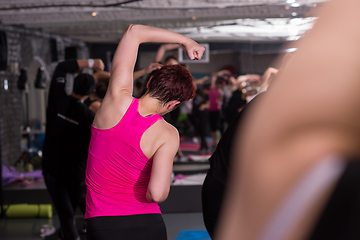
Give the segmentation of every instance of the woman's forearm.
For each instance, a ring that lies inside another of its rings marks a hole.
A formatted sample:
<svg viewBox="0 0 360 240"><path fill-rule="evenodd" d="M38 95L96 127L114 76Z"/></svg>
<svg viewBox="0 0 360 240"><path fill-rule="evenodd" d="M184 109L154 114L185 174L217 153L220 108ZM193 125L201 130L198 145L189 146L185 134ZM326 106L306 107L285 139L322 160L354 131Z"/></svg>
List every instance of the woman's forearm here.
<svg viewBox="0 0 360 240"><path fill-rule="evenodd" d="M189 44L191 42L193 42L193 40L181 34L180 34L163 29L158 28L149 26L141 25L132 25L131 30L130 30L134 36L136 36L137 41L139 41L139 43L152 42L158 42L175 43L180 44L185 46Z"/></svg>

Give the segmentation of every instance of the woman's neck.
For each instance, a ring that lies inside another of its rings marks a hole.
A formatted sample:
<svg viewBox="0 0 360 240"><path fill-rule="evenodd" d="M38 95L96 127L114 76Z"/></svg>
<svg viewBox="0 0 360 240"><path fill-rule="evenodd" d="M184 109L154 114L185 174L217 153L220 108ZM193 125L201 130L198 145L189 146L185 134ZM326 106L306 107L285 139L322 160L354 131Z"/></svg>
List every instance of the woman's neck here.
<svg viewBox="0 0 360 240"><path fill-rule="evenodd" d="M147 116L160 113L160 107L159 100L156 99L151 97L147 94L146 94L139 99L139 105L138 110L141 116Z"/></svg>

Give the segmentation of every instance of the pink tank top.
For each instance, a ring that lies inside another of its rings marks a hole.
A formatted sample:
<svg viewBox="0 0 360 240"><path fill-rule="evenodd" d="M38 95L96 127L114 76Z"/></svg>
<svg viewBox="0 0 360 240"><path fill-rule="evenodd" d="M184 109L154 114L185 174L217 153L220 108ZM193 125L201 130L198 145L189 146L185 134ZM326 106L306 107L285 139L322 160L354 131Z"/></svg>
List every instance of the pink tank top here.
<svg viewBox="0 0 360 240"><path fill-rule="evenodd" d="M160 209L157 203L151 203L147 201L146 194L151 173L152 161L148 159L142 151L140 145L140 141L144 132L157 121L162 118L160 115L156 114L145 117L141 116L138 111L139 100L134 98L125 114L118 124L110 129L98 129L92 126L92 132L88 156L86 172L86 183L87 189L85 218L101 216L119 216L140 214L161 213Z"/></svg>
<svg viewBox="0 0 360 240"><path fill-rule="evenodd" d="M209 111L217 111L221 109L221 105L218 103L220 96L220 92L212 87L211 87L209 91Z"/></svg>

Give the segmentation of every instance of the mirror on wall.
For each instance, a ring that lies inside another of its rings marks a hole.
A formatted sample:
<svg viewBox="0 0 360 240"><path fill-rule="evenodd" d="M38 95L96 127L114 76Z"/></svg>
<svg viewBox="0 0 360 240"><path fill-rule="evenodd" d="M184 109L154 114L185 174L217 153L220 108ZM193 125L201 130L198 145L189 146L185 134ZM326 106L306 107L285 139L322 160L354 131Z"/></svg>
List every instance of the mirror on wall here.
<svg viewBox="0 0 360 240"><path fill-rule="evenodd" d="M26 73L26 77L24 76L26 80L25 88L23 92L23 109L24 111L22 125L23 125L22 130L23 135L22 140L21 147L27 149L31 148L36 151L41 150L43 142L45 131L46 117L46 113L47 83L49 79L49 74L42 59L36 56L31 62L28 67ZM25 74L24 72L21 73Z"/></svg>

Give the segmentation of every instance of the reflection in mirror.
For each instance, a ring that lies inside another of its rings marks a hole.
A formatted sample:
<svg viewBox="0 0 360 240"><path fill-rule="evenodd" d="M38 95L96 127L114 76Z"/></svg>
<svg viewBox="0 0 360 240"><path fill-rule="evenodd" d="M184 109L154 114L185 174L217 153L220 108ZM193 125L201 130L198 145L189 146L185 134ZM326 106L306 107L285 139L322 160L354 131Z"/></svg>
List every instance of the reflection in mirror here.
<svg viewBox="0 0 360 240"><path fill-rule="evenodd" d="M45 72L44 74L45 68L43 67L39 67L37 73L35 81L35 88L40 89L45 89L46 87L46 81Z"/></svg>
<svg viewBox="0 0 360 240"><path fill-rule="evenodd" d="M21 140L23 140L21 144L22 148L35 148L32 150L41 150L45 131L46 109L46 83L48 78L49 80L49 75L45 67L45 64L41 58L35 57L29 66L26 74L27 82L25 85L25 89L23 92L23 107L24 111L23 118L23 133L26 137Z"/></svg>

